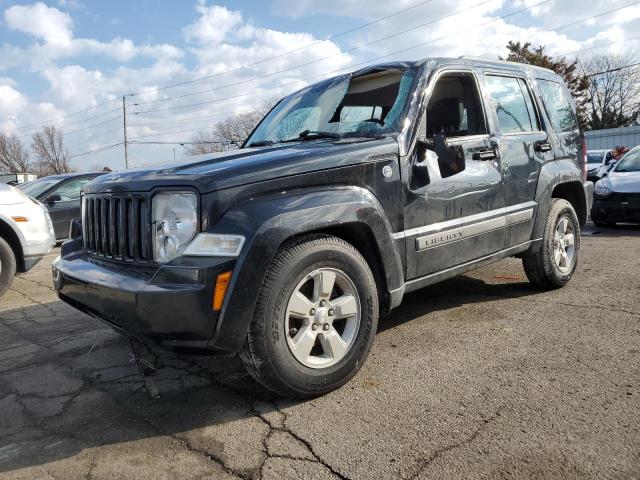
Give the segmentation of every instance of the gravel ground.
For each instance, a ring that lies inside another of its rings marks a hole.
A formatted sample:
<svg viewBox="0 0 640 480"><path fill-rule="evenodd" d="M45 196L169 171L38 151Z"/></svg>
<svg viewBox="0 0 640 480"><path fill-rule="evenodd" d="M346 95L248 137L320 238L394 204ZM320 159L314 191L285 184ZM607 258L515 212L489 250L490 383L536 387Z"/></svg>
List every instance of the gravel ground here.
<svg viewBox="0 0 640 480"><path fill-rule="evenodd" d="M640 228L585 230L578 272L568 287L550 292L535 291L528 285L519 260L509 259L413 294L382 323L369 359L359 374L344 388L308 402L285 401L263 390L249 378L236 357L192 357L164 355L157 381L162 397L154 401L146 395L126 342L105 326L58 301L51 289L50 264L57 252L53 252L32 271L20 277L0 300L0 479L29 478L161 479L166 478L362 479L549 478L640 479Z"/></svg>

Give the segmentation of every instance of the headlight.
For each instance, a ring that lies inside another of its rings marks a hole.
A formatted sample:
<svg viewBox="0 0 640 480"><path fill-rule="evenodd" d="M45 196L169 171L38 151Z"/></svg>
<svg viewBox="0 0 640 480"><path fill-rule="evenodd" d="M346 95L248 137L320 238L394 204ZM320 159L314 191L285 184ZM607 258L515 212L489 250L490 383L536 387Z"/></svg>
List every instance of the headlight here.
<svg viewBox="0 0 640 480"><path fill-rule="evenodd" d="M201 256L237 257L241 250L245 240L244 236L237 235L219 234L200 233L189 245L184 251L184 255Z"/></svg>
<svg viewBox="0 0 640 480"><path fill-rule="evenodd" d="M605 186L598 182L599 183L596 183L594 191L595 195L596 195L603 198L609 196L612 192L612 190L606 187Z"/></svg>
<svg viewBox="0 0 640 480"><path fill-rule="evenodd" d="M197 199L195 193L183 192L168 192L156 194L152 199L152 222L154 233L153 244L154 260L161 263L168 262L181 254L197 232L197 223L198 219L197 208Z"/></svg>

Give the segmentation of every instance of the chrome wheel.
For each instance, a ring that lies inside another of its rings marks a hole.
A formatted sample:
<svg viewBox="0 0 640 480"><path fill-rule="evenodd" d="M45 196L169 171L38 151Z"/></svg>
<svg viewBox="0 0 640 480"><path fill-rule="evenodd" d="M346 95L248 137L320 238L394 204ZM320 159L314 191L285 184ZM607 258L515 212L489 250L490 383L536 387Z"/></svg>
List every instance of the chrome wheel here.
<svg viewBox="0 0 640 480"><path fill-rule="evenodd" d="M288 302L284 324L288 347L295 358L306 367L315 368L326 368L340 361L349 352L356 338L361 317L359 297L354 284L344 272L330 268L322 268L313 271L304 277L295 288Z"/></svg>
<svg viewBox="0 0 640 480"><path fill-rule="evenodd" d="M564 216L559 219L556 228L554 238L554 261L559 270L563 273L570 271L573 265L575 254L575 229L573 224L568 217Z"/></svg>

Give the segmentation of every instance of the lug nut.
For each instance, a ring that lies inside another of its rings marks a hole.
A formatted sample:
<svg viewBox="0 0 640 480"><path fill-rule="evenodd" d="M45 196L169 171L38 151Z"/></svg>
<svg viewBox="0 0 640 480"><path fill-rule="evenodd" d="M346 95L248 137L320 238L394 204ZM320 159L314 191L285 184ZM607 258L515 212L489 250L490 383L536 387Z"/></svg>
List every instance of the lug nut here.
<svg viewBox="0 0 640 480"><path fill-rule="evenodd" d="M328 331L330 327L331 326L327 323L326 322L323 326L323 330L326 331Z"/></svg>
<svg viewBox="0 0 640 480"><path fill-rule="evenodd" d="M315 315L316 312L314 308L312 308L309 313L311 317L312 316Z"/></svg>
<svg viewBox="0 0 640 480"><path fill-rule="evenodd" d="M315 331L318 329L318 325L315 323L313 324L312 325L312 330Z"/></svg>
<svg viewBox="0 0 640 480"><path fill-rule="evenodd" d="M334 314L334 310L333 309L329 309L328 311L328 315L331 316L335 315Z"/></svg>
<svg viewBox="0 0 640 480"><path fill-rule="evenodd" d="M326 301L325 300L321 300L320 303L320 307L324 307L326 305Z"/></svg>

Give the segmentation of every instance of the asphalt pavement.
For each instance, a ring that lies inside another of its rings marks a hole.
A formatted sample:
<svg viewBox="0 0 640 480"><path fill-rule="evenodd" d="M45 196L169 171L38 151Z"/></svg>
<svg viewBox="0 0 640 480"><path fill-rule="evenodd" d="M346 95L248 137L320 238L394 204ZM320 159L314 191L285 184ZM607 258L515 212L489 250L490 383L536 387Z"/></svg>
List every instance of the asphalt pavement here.
<svg viewBox="0 0 640 480"><path fill-rule="evenodd" d="M529 286L518 259L509 259L407 296L403 305L382 321L371 354L359 374L343 388L312 401L294 402L277 397L261 388L245 372L237 356L203 357L163 355L157 382L162 397L154 401L146 394L126 341L107 327L58 301L51 288L50 265L56 250L30 272L17 278L11 289L0 300L0 479L236 478L293 479L443 479L510 478L533 479L640 479L640 229L634 226L597 230L586 228L577 272L568 287L543 293Z"/></svg>

